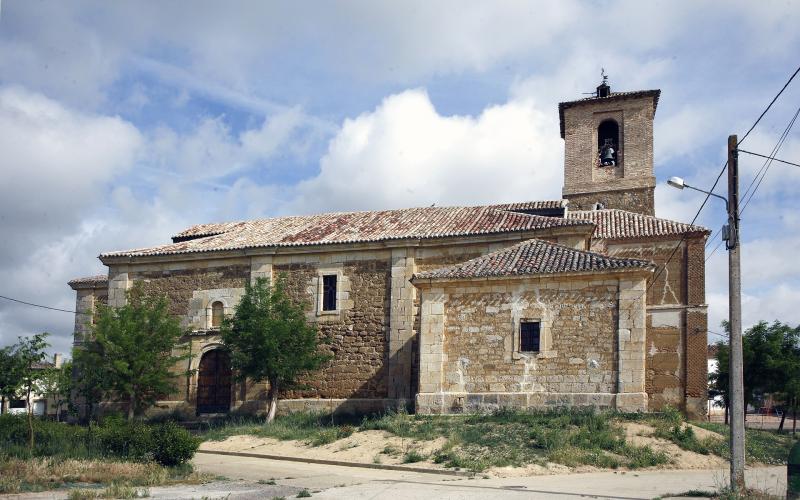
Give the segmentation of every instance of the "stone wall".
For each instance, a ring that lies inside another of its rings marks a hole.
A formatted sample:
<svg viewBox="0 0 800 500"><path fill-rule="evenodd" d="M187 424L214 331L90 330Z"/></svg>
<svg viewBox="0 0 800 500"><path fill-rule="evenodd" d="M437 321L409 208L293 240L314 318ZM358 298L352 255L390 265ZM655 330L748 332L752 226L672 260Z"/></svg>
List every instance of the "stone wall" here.
<svg viewBox="0 0 800 500"><path fill-rule="evenodd" d="M598 242L593 249L604 250L610 255L617 257L643 258L654 261L658 267L652 280L648 282L647 303L648 310L647 331L646 385L651 410L659 410L668 405L683 410L692 418L704 414L707 395L707 365L706 361L707 341L707 311L704 288L705 270L704 236L691 236L682 241L678 238L620 242Z"/></svg>
<svg viewBox="0 0 800 500"><path fill-rule="evenodd" d="M309 304L312 318L316 317L320 333L332 339L329 348L334 357L325 368L303 383L309 387L303 390L286 391L283 396L289 398L388 398L387 375L389 313L389 301L391 281L391 261L387 260L347 261L341 264L342 275L349 279L348 300L352 300L352 307L330 316L318 316L314 313L316 289L312 284L318 275L319 264L307 263L273 264L273 274L286 274L290 295Z"/></svg>
<svg viewBox="0 0 800 500"><path fill-rule="evenodd" d="M514 280L487 280L471 282L420 284L422 303L420 359L421 368L420 393L417 398L417 411L423 413L473 411L482 407L511 406L556 406L565 404L640 410L646 407L644 363L644 278L619 279L612 276L595 278L533 278ZM519 323L525 319L541 321L541 349L539 353L519 353Z"/></svg>
<svg viewBox="0 0 800 500"><path fill-rule="evenodd" d="M655 183L653 172L653 101L651 97L629 98L631 99L594 100L564 109L564 125L565 155L563 196L570 200L570 209L591 209L591 205L599 201L609 208L617 208L635 211L652 215L654 211L653 194ZM617 166L612 167L598 167L597 127L605 119L614 119L620 126L620 144Z"/></svg>
<svg viewBox="0 0 800 500"><path fill-rule="evenodd" d="M598 190L597 192L576 194L564 194L564 196L569 202L569 209L574 210L593 210L598 202L605 208L620 209L650 215L654 215L654 192L653 188L646 188L644 189L612 190Z"/></svg>

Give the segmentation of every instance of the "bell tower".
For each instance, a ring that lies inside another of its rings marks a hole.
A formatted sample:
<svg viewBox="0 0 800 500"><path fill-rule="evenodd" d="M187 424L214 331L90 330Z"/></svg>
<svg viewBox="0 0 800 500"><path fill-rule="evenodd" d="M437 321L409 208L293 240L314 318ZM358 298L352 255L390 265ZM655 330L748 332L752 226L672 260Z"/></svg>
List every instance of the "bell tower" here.
<svg viewBox="0 0 800 500"><path fill-rule="evenodd" d="M573 210L590 210L598 207L622 209L649 215L654 215L653 121L661 90L649 90L625 92L612 92L604 73L603 80L591 97L559 103L559 111L561 136L565 141L565 156L563 197L569 201L569 208Z"/></svg>

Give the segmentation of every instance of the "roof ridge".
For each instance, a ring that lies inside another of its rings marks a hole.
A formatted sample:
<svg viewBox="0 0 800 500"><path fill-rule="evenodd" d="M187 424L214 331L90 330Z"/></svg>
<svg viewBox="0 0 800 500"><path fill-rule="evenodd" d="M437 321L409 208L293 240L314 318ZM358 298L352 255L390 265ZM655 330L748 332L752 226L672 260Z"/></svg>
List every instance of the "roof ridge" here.
<svg viewBox="0 0 800 500"><path fill-rule="evenodd" d="M477 277L508 276L567 273L572 272L589 272L599 270L653 267L653 262L641 259L616 257L589 250L583 250L537 238L531 238L515 244L457 264L415 274L412 279L463 278ZM554 255L544 255L545 259L535 265L555 267L552 271L539 270L526 273L519 270L524 267L523 259L533 260L542 251L541 246L559 251ZM521 248L527 246L540 248L532 249L535 255L525 255ZM501 267L495 271L489 266L494 263ZM510 257L505 263L502 258L504 254ZM470 266L474 266L475 270L469 270Z"/></svg>

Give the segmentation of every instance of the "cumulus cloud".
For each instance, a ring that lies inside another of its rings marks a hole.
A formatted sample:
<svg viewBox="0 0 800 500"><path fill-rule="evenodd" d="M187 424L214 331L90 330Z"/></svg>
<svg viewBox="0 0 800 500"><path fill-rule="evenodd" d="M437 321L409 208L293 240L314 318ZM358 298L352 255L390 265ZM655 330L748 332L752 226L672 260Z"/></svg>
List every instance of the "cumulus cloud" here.
<svg viewBox="0 0 800 500"><path fill-rule="evenodd" d="M537 109L531 100L517 100L486 108L477 116L444 116L437 112L424 90L410 90L388 97L373 111L345 121L320 162L320 174L297 185L295 200L288 204L292 211L368 209L436 204L476 204L531 199L559 199L562 181L563 147L553 113L544 113Z"/></svg>

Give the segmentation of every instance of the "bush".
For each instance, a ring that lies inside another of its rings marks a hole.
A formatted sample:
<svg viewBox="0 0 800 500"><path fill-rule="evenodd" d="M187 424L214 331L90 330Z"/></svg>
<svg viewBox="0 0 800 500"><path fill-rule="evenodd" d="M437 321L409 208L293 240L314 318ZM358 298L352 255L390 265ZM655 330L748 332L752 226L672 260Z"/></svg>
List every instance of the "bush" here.
<svg viewBox="0 0 800 500"><path fill-rule="evenodd" d="M199 446L200 440L191 435L186 429L180 427L173 422L168 422L153 429L152 435L153 439L153 458L159 463L166 466L176 466L187 462L193 457Z"/></svg>
<svg viewBox="0 0 800 500"><path fill-rule="evenodd" d="M193 456L199 445L199 440L173 422L153 426L142 422L127 422L118 417L106 417L101 425L92 425L84 427L34 418L35 445L32 457L52 457L70 459L94 459L113 458L143 462L153 460L165 466L172 466L185 463ZM27 458L31 456L27 446L27 423L24 416L8 415L0 415L0 458L8 457Z"/></svg>

